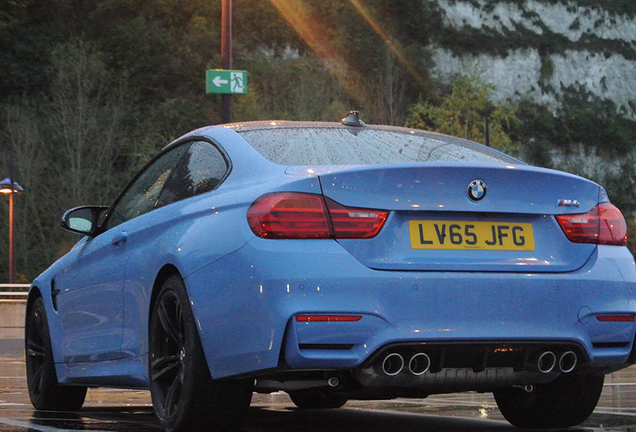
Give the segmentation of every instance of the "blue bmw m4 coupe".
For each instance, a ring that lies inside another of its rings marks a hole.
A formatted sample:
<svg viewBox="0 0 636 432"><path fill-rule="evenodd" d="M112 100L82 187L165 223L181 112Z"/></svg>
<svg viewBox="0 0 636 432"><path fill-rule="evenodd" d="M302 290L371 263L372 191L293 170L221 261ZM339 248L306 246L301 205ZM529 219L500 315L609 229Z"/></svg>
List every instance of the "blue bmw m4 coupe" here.
<svg viewBox="0 0 636 432"><path fill-rule="evenodd" d="M165 431L236 430L247 412L253 392L286 391L299 409L339 408L350 399L424 398L433 394L468 391L492 392L503 415L518 427L565 427L581 423L594 411L606 375L635 363L636 272L633 258L626 246L626 222L600 185L570 174L531 166L474 142L420 130L363 124L352 114L340 123L271 121L228 124L198 129L167 145L129 184L111 206L81 206L64 213L62 227L83 236L77 244L33 282L28 298L25 334L28 387L33 405L40 410L79 410L89 387L149 388L156 414Z"/></svg>

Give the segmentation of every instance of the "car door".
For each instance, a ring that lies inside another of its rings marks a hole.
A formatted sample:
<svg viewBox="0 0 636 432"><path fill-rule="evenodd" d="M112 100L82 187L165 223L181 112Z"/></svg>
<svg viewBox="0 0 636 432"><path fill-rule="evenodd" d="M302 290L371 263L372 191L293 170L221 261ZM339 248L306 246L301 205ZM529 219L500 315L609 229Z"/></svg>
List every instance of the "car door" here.
<svg viewBox="0 0 636 432"><path fill-rule="evenodd" d="M158 156L131 182L109 211L100 234L84 240L74 249L75 259L73 263L54 277L56 303L62 334L60 353L63 362L77 362L111 360L122 357L121 348L124 320L123 282L128 258L134 247L134 242L129 237L127 222L154 209L165 182L186 150L186 146L180 146Z"/></svg>

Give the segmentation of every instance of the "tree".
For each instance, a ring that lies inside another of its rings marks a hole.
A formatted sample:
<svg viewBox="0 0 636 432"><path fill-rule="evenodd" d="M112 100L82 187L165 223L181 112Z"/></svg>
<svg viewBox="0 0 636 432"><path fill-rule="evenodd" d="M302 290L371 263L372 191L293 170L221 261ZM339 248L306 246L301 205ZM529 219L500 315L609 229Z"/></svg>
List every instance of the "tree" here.
<svg viewBox="0 0 636 432"><path fill-rule="evenodd" d="M271 119L337 121L348 112L343 89L335 78L318 59L312 56L295 52L279 55L274 53L262 52L242 61L249 73L250 90L247 95L235 97L234 117L236 121ZM334 106L340 107L335 113Z"/></svg>
<svg viewBox="0 0 636 432"><path fill-rule="evenodd" d="M101 53L92 45L83 41L59 45L52 56L50 98L45 100L26 96L2 107L2 140L13 145L16 163L16 178L25 189L16 202L16 254L19 272L25 274L29 280L70 247L78 239L63 232L58 228L59 218L64 210L83 204L110 204L130 176L129 171L136 161L130 155L132 148L126 145L123 120L128 111L124 97L126 84L115 78L104 64Z"/></svg>
<svg viewBox="0 0 636 432"><path fill-rule="evenodd" d="M69 206L82 204L90 201L103 203L111 200L121 185L113 168L114 162L123 150L123 131L122 126L126 111L124 96L126 92L126 83L114 77L105 66L101 53L89 43L80 40L57 47L53 60L51 94L52 100L45 112L47 123L47 134L49 157L53 163L50 170L51 179L62 175L55 189Z"/></svg>
<svg viewBox="0 0 636 432"><path fill-rule="evenodd" d="M472 76L459 76L452 81L450 93L437 104L427 101L418 102L412 106L407 125L411 127L431 130L449 135L461 137L485 144L487 131L489 136L489 145L504 152L514 152L516 148L508 132L517 121L514 105L494 106L488 100L489 93L493 90L492 86L483 84L479 78Z"/></svg>

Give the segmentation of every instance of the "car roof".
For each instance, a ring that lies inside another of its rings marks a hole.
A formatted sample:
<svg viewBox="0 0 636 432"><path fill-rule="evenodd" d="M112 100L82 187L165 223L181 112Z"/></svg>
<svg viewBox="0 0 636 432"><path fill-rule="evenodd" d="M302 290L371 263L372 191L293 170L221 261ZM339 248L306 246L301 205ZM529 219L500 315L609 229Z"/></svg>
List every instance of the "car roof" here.
<svg viewBox="0 0 636 432"><path fill-rule="evenodd" d="M367 129L392 131L406 133L420 133L436 135L451 138L457 138L419 129L396 126L385 125L365 124L358 126L350 126L337 122L303 121L275 120L269 120L267 121L257 121L239 122L219 125L239 132L247 131L271 129L308 128L328 128L349 130L354 132Z"/></svg>

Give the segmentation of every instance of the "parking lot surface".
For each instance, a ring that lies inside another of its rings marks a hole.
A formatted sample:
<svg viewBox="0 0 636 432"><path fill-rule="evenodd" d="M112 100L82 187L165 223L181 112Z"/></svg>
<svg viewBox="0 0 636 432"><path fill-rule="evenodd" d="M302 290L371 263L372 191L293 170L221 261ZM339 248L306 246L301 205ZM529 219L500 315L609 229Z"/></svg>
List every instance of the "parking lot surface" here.
<svg viewBox="0 0 636 432"><path fill-rule="evenodd" d="M343 408L334 410L300 410L295 407L286 394L281 392L267 395L255 394L249 414L241 432L353 432L471 431L512 431L517 430L504 420L490 394L468 393L432 396L425 399L398 399L377 402L350 401ZM148 391L99 388L90 390L82 411L73 413L37 412L31 406L27 393L21 340L0 340L0 431L29 431L52 432L71 430L76 431L128 431L143 432L161 430L153 414ZM568 431L621 431L636 432L636 366L607 376L602 397L593 415L582 425Z"/></svg>

